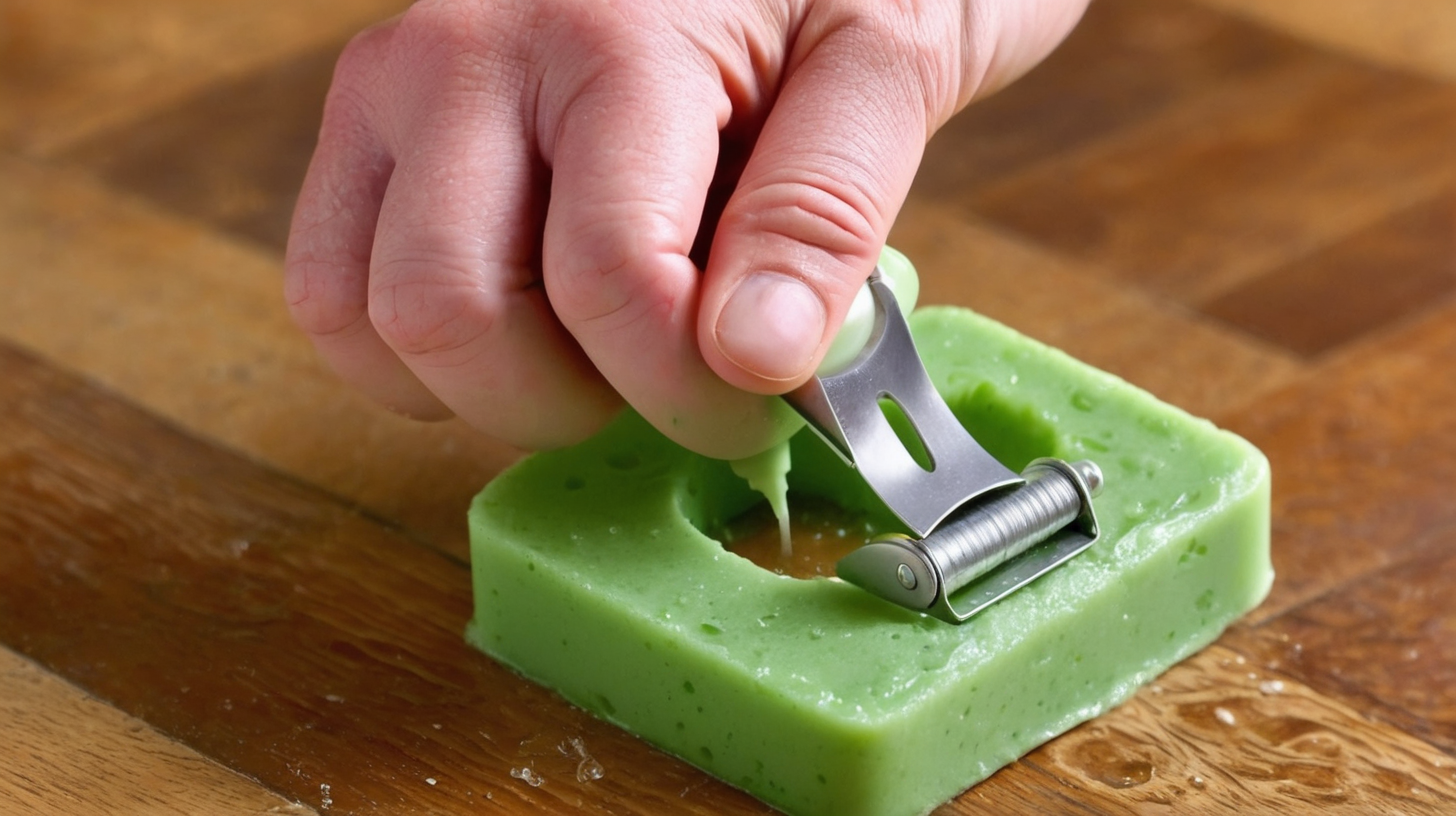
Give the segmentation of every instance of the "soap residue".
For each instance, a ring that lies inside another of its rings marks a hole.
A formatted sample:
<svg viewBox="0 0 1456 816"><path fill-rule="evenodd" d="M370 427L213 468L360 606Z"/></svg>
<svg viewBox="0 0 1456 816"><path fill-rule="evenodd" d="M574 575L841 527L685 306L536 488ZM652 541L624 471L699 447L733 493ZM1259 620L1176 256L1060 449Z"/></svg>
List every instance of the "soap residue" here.
<svg viewBox="0 0 1456 816"><path fill-rule="evenodd" d="M756 455L729 462L732 470L747 482L751 488L763 495L767 500L779 526L782 556L789 557L792 553L787 493L787 475L791 468L791 456L788 439Z"/></svg>

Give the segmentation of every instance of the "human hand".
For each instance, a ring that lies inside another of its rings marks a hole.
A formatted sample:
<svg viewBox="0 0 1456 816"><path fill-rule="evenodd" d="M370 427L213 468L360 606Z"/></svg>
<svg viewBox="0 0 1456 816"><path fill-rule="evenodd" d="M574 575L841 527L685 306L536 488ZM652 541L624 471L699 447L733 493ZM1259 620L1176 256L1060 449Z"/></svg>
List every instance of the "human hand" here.
<svg viewBox="0 0 1456 816"><path fill-rule="evenodd" d="M314 158L299 198L288 249L285 288L293 317L342 377L398 412L425 419L459 416L483 431L526 448L552 447L580 440L607 422L624 398L664 433L691 449L724 459L745 456L770 446L796 427L778 395L810 377L876 258L915 174L926 141L953 113L1031 68L1070 30L1088 0L831 0L682 2L673 0L420 0L404 15L355 37L338 63Z"/></svg>

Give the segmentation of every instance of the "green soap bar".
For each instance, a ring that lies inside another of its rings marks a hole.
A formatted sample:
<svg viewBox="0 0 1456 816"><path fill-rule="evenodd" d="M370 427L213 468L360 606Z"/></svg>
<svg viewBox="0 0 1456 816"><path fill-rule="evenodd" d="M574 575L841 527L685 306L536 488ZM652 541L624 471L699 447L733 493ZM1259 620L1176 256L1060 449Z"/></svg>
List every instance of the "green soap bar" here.
<svg viewBox="0 0 1456 816"><path fill-rule="evenodd" d="M730 552L708 535L761 499L723 463L687 453L631 413L578 447L528 457L487 486L470 510L476 614L466 633L472 644L594 713L792 814L921 814L1044 741L1126 699L1142 684L1206 644L1264 597L1270 585L1268 464L1254 447L1123 382L968 311L943 307L917 311L910 323L932 378L957 415L994 455L1016 470L1037 456L1096 460L1107 477L1097 504L1103 536L1093 548L959 627L904 610L839 581L777 576ZM806 431L795 438L791 490L830 498L854 513L885 514L876 497L819 440Z"/></svg>

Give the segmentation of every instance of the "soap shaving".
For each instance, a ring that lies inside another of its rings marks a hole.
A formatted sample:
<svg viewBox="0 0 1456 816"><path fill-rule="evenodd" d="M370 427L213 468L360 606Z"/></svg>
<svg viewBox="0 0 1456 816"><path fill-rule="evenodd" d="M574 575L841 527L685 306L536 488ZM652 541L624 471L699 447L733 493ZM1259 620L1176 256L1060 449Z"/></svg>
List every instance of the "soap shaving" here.
<svg viewBox="0 0 1456 816"><path fill-rule="evenodd" d="M747 482L750 487L764 496L778 522L782 557L787 558L792 555L792 544L787 492L787 475L791 468L790 446L787 439L754 456L731 461L730 465L733 471Z"/></svg>

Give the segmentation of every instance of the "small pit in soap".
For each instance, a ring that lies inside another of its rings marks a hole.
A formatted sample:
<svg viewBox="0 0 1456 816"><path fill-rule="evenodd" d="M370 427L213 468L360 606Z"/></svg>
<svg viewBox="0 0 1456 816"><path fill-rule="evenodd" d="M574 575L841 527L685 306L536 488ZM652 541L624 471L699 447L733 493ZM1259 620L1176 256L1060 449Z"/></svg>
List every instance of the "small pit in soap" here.
<svg viewBox="0 0 1456 816"><path fill-rule="evenodd" d="M728 551L747 559L765 570L799 579L835 576L835 562L865 543L878 532L867 518L858 517L831 501L820 497L790 493L790 516L791 552L786 555L781 547L778 522L767 502L761 502L728 523L721 530L709 531L709 535L721 542Z"/></svg>

